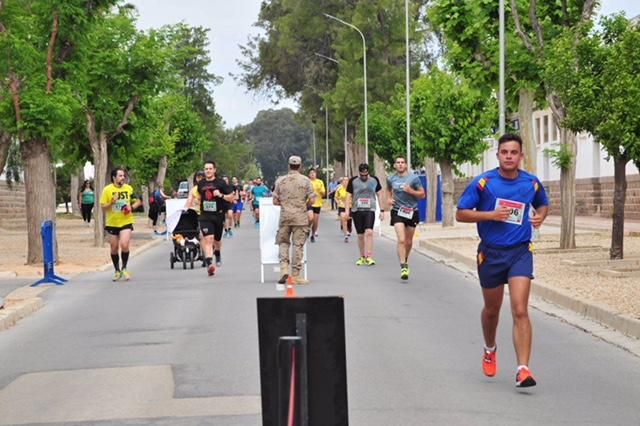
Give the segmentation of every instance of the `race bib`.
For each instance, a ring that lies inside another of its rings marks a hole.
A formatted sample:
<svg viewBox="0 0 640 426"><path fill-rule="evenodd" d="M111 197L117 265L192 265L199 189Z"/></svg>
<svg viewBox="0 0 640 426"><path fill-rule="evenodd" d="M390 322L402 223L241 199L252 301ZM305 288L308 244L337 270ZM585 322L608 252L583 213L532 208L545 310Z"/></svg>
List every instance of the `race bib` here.
<svg viewBox="0 0 640 426"><path fill-rule="evenodd" d="M203 201L203 210L206 212L216 212L217 210L217 202L215 201Z"/></svg>
<svg viewBox="0 0 640 426"><path fill-rule="evenodd" d="M123 209L127 204L127 200L125 199L118 199L112 206L112 211L117 212L121 212Z"/></svg>
<svg viewBox="0 0 640 426"><path fill-rule="evenodd" d="M408 219L412 219L414 214L414 210L412 208L404 207L400 206L398 210L398 216Z"/></svg>
<svg viewBox="0 0 640 426"><path fill-rule="evenodd" d="M356 201L356 207L359 209L370 209L371 207L371 199L369 198L358 198Z"/></svg>
<svg viewBox="0 0 640 426"><path fill-rule="evenodd" d="M517 225L522 225L523 218L524 216L525 204L521 202L497 198L496 201L496 209L500 206L506 207L510 209L510 213L505 222L511 223Z"/></svg>

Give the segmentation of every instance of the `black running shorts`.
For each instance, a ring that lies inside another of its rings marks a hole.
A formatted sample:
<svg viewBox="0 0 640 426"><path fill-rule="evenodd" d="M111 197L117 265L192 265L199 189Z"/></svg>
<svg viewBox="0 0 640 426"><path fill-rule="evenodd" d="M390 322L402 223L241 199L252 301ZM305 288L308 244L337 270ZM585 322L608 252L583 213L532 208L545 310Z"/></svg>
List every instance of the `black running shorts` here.
<svg viewBox="0 0 640 426"><path fill-rule="evenodd" d="M199 218L199 225L203 236L208 236L213 235L216 242L221 240L224 227L224 213L219 214L215 214L201 215Z"/></svg>
<svg viewBox="0 0 640 426"><path fill-rule="evenodd" d="M415 228L419 222L419 214L418 210L414 210L412 218L407 218L399 216L397 210L391 210L391 216L390 225L393 226L397 223L403 223L406 227L410 227Z"/></svg>
<svg viewBox="0 0 640 426"><path fill-rule="evenodd" d="M364 234L366 229L373 229L375 221L375 211L352 211L351 214L356 231L357 234Z"/></svg>
<svg viewBox="0 0 640 426"><path fill-rule="evenodd" d="M105 230L108 234L116 236L119 236L121 231L124 230L131 229L129 230L133 231L133 227L132 223L121 227L117 227L105 226Z"/></svg>

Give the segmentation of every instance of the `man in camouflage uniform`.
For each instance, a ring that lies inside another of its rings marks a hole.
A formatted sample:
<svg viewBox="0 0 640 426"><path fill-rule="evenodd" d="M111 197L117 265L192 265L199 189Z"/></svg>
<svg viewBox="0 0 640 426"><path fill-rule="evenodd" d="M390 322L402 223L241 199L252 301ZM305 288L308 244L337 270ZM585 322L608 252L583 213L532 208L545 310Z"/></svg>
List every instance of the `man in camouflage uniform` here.
<svg viewBox="0 0 640 426"><path fill-rule="evenodd" d="M299 172L301 165L301 158L297 156L291 156L288 161L289 165L289 173L276 181L273 196L273 204L281 206L279 228L276 237L276 242L279 246L279 256L281 273L280 284L284 284L287 280L291 271L294 284L309 284L307 280L300 276L304 252L304 245L309 235L310 230L307 209L308 204L314 201L315 197L310 179ZM290 270L290 259L289 252L291 243L293 246L293 263Z"/></svg>

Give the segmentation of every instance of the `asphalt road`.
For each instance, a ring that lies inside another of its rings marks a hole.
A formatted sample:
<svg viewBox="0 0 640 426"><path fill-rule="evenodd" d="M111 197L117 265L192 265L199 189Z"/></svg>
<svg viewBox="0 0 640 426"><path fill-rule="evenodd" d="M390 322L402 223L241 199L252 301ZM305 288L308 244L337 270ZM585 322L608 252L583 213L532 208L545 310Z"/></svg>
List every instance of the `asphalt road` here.
<svg viewBox="0 0 640 426"><path fill-rule="evenodd" d="M258 233L245 215L243 226L232 239L224 240L223 265L212 279L202 270L169 269L169 242L130 259L131 282L111 283L111 272L80 275L64 286L51 288L44 295L46 307L0 335L0 424L121 425L261 425L256 298L281 296L273 284L278 275L268 267L266 284L260 284ZM380 238L376 242L377 266L356 268L357 249L355 242L343 243L332 216L324 215L317 243L308 245L310 285L297 289L298 296L341 295L345 300L347 363L350 424L367 426L414 425L640 425L640 359L556 318L533 309L534 345L531 368L540 385L527 391L516 391L509 306L505 304L499 331L499 372L492 380L481 373L482 341L479 320L481 297L477 282L415 253L410 260L412 275L408 283L400 282L394 242Z"/></svg>

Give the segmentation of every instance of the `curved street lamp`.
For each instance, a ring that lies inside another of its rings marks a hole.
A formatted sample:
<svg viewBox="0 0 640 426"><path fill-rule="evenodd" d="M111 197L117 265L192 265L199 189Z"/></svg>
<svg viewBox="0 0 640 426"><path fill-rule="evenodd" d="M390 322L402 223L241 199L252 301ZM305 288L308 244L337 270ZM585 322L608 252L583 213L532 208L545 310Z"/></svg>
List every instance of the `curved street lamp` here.
<svg viewBox="0 0 640 426"><path fill-rule="evenodd" d="M367 70L366 47L366 43L365 38L362 32L355 26L343 20L329 14L323 13L324 16L330 19L334 20L351 28L357 31L360 35L362 39L363 45L363 52L364 86L363 92L364 94L364 115L365 147L365 162L369 163L368 162L368 120L367 97Z"/></svg>

